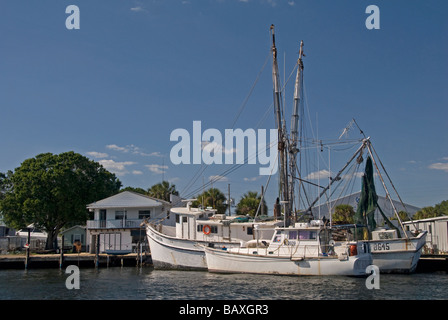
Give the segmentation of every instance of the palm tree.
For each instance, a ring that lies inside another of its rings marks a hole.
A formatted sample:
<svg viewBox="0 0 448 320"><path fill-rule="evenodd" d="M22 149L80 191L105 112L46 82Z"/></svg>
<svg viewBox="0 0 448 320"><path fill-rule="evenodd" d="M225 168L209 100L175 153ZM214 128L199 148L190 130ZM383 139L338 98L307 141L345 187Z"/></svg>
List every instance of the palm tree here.
<svg viewBox="0 0 448 320"><path fill-rule="evenodd" d="M176 189L174 184L171 184L167 181L163 181L160 183L158 183L149 188L147 192L149 196L160 199L166 201L170 202L170 194L179 195L178 191Z"/></svg>
<svg viewBox="0 0 448 320"><path fill-rule="evenodd" d="M223 214L226 212L227 206L225 203L227 199L223 192L216 188L211 188L207 190L206 190L195 198L197 199L194 203L193 201L193 206L205 205L203 206L206 207L211 207L215 209L217 209L217 213L219 214Z"/></svg>
<svg viewBox="0 0 448 320"><path fill-rule="evenodd" d="M261 197L258 193L253 191L248 191L250 192L245 193L242 197L238 204L237 203L236 213L240 215L249 215L253 217L254 217L260 205ZM266 214L267 212L267 206L265 201L263 198L263 209ZM261 212L261 207L260 210Z"/></svg>

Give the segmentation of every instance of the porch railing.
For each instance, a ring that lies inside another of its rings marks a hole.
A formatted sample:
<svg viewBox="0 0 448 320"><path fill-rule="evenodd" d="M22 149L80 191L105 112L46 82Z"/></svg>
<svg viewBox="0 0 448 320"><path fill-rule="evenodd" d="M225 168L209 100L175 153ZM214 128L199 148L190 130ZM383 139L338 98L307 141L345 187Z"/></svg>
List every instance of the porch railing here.
<svg viewBox="0 0 448 320"><path fill-rule="evenodd" d="M88 220L87 223L87 228L90 229L104 229L135 228L140 228L140 225L142 221L141 219L119 219L117 220Z"/></svg>

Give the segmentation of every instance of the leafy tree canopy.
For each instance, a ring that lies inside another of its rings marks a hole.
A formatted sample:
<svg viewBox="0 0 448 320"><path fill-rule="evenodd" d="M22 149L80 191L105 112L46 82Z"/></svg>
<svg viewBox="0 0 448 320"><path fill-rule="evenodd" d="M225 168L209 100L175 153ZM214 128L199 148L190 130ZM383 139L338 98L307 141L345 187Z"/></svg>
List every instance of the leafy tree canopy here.
<svg viewBox="0 0 448 320"><path fill-rule="evenodd" d="M120 191L120 192L129 191L142 194L144 195L148 195L147 191L142 188L136 187L138 188L127 186L129 187L122 188Z"/></svg>
<svg viewBox="0 0 448 320"><path fill-rule="evenodd" d="M420 210L414 214L412 218L415 220L436 217L441 216L448 215L448 200L446 200L432 207L431 206L425 207Z"/></svg>
<svg viewBox="0 0 448 320"><path fill-rule="evenodd" d="M46 249L52 249L54 241L62 227L85 222L88 218L87 204L117 193L121 187L121 183L116 176L105 169L100 164L74 152L66 152L58 155L47 153L40 154L33 158L25 160L14 172L9 171L7 175L3 175L1 186L3 190L3 199L0 199L0 207L5 223L17 229L23 228L32 223L37 227L46 231L48 235Z"/></svg>

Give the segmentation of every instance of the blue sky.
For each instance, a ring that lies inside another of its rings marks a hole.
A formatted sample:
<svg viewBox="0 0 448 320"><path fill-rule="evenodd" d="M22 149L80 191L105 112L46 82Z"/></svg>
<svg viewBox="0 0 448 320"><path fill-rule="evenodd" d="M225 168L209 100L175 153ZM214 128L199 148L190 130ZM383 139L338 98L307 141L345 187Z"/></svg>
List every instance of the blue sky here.
<svg viewBox="0 0 448 320"><path fill-rule="evenodd" d="M274 128L274 114L268 109L272 102L271 59L263 70L270 48L269 25L275 25L281 79L288 75L296 63L300 39L305 43L305 87L308 112L320 139L337 139L345 126L353 117L372 141L404 201L415 206L431 206L448 198L448 94L446 88L448 69L448 23L446 19L448 4L445 0L414 1L284 0L192 0L26 1L3 0L0 5L0 173L15 169L26 159L44 152L58 153L72 150L98 161L118 176L125 186L147 188L163 179L171 181L184 196L189 196L211 177L219 175L229 167L222 165L210 166L189 186L200 165L172 165L169 155L175 142L170 141L170 133L178 127L191 131L194 119L201 121L203 129L214 128L223 131L231 127L259 73L259 79L236 123L236 128ZM231 184L231 195L238 200L243 193L250 190L259 191L268 178L258 175L258 165L246 165L213 184L224 192ZM365 26L366 6L376 4L380 10L380 30L368 30ZM80 8L80 30L67 30L65 8L72 3ZM276 192L276 183L271 181L267 198L270 211ZM287 86L285 96L287 116L291 110L292 88ZM332 160L332 173L339 162ZM353 131L351 137L360 137Z"/></svg>

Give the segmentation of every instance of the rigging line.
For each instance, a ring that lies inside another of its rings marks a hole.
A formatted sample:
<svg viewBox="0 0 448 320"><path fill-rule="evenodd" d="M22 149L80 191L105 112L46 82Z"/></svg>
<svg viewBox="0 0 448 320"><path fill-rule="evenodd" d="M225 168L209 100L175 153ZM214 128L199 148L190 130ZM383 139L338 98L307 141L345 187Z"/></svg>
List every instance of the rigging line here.
<svg viewBox="0 0 448 320"><path fill-rule="evenodd" d="M390 195L383 178L379 169L376 162L376 158L373 155L370 140L368 145L367 143L367 149L372 159L373 164L375 167L378 173L379 177L387 196L388 196L391 205L394 210L394 212L400 225L402 229L405 234L405 237L408 238L408 236L406 232L401 219ZM377 207L381 209L379 206Z"/></svg>
<svg viewBox="0 0 448 320"><path fill-rule="evenodd" d="M397 191L393 183L384 166L376 151L373 146L371 142L370 141L370 146L373 151L375 154L379 162L391 185L397 196L400 201L401 204L405 210L406 215L409 219L410 218L407 212L407 209L405 205ZM410 219L415 229L416 231L417 229L417 228L412 219ZM401 220L397 213L398 218L397 216L399 222L401 223ZM392 206L394 205L391 202ZM392 199L389 200L392 201Z"/></svg>
<svg viewBox="0 0 448 320"><path fill-rule="evenodd" d="M260 203L258 207L255 215L255 219L257 218L258 214L262 204L263 204L264 196L266 192L268 189L269 183L272 176L272 172L275 167L276 162L277 164L278 156L278 152L275 160L273 168L272 167L271 172L269 176L266 184L265 189L261 197Z"/></svg>
<svg viewBox="0 0 448 320"><path fill-rule="evenodd" d="M186 188L185 187L181 193L182 194L195 183L207 168L210 165L202 163L201 168L199 168L195 175L190 181ZM252 159L257 157L258 153L253 153L252 155L248 155L244 160L244 162L239 166L246 164L245 162ZM207 186L211 184L220 180L222 178L216 178L215 180L211 180L211 182L206 184ZM271 145L267 148L269 149L273 146ZM189 194L196 193L194 192L193 192ZM227 170L233 170L231 169L233 168L229 169Z"/></svg>
<svg viewBox="0 0 448 320"><path fill-rule="evenodd" d="M249 160L249 156L247 156L243 163L234 165L230 168L226 170L215 178L206 183L203 187L213 184L213 183L218 181L224 177L228 175L242 166L246 164L245 161ZM200 188L198 188L190 193L189 195L191 195L197 192L202 188L202 187ZM252 153L252 157L257 156L257 153L253 154ZM270 145L269 148L272 148L272 145Z"/></svg>
<svg viewBox="0 0 448 320"><path fill-rule="evenodd" d="M270 50L265 60L263 65L249 91L245 99L240 107L238 112L233 122L232 127L233 129L248 101L254 89L260 78L260 77L264 70L271 54ZM181 193L185 192L193 185L206 169L206 165L202 164L200 168L196 171L195 175L191 178L189 183L184 188Z"/></svg>
<svg viewBox="0 0 448 320"><path fill-rule="evenodd" d="M342 196L349 188L351 184L353 189L355 179L354 178L358 168L359 168L359 164L355 163L350 166L350 167L345 175L346 178L342 179L346 181L343 186L339 195L336 199L336 200L342 198ZM342 185L342 180L334 189L330 196L331 197L334 195L338 188Z"/></svg>
<svg viewBox="0 0 448 320"><path fill-rule="evenodd" d="M226 170L220 174L216 177L210 180L202 186L197 188L190 192L187 196L187 198L192 195L193 195L202 189L218 181L241 167L241 166L246 165L246 161L252 160L253 158L258 156L259 151L255 152L250 155L246 156L246 157L243 162L244 163L232 165L232 167ZM269 144L268 149L271 149L275 144L275 142L273 142Z"/></svg>
<svg viewBox="0 0 448 320"><path fill-rule="evenodd" d="M355 173L359 167L359 164L355 163L353 163L348 169L346 174L345 174L343 179L338 183L335 186L331 191L331 192L328 196L326 192L325 195L327 199L326 206L331 217L333 209L336 207L337 200L341 198L344 192L354 179L353 178ZM336 192L342 185L342 189L337 198L335 199L333 197ZM332 201L334 201L333 205L332 206ZM350 177L347 179L344 177ZM343 181L347 181L344 183L343 185ZM334 200L330 200L333 198Z"/></svg>
<svg viewBox="0 0 448 320"><path fill-rule="evenodd" d="M258 129L261 125L266 119L269 113L270 113L274 106L274 103L270 103L272 104L267 109L265 113L258 123L257 124L256 128Z"/></svg>
<svg viewBox="0 0 448 320"><path fill-rule="evenodd" d="M254 89L260 78L260 77L264 70L271 55L271 54L270 50L269 52L262 67L257 76L251 88L250 89L248 94L240 107L240 108L233 122L232 127L233 129L236 124L236 123L245 107Z"/></svg>

